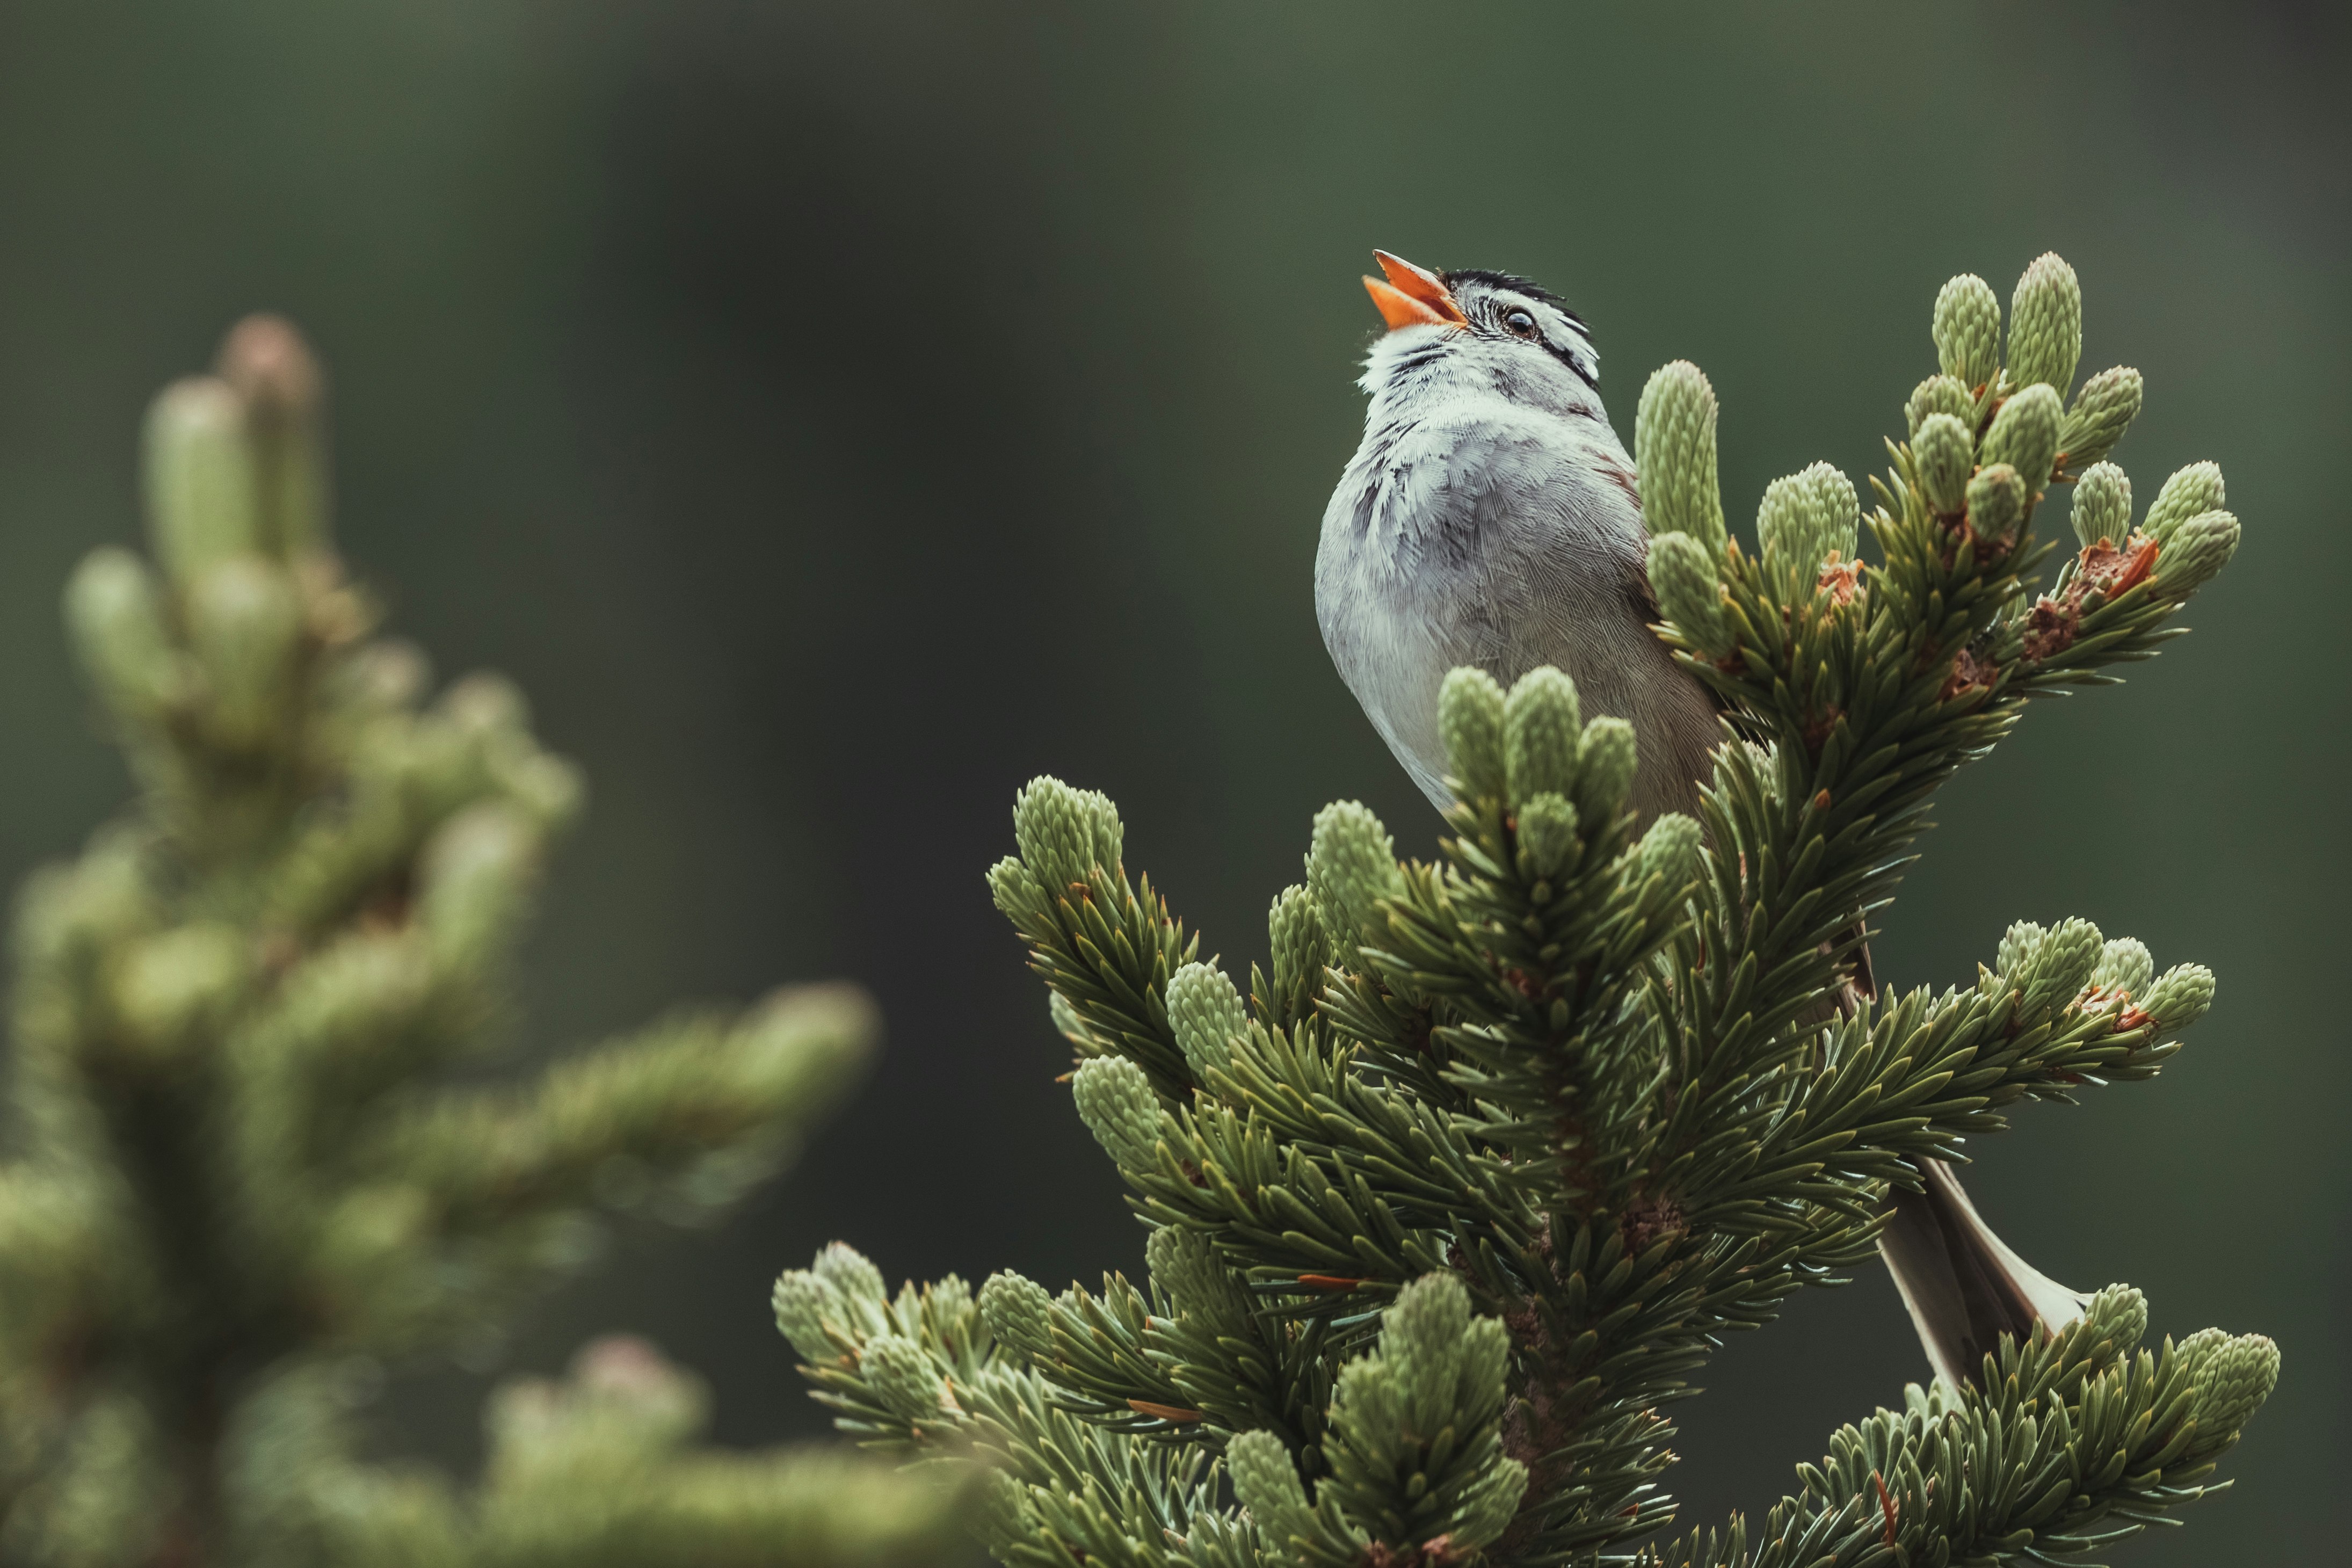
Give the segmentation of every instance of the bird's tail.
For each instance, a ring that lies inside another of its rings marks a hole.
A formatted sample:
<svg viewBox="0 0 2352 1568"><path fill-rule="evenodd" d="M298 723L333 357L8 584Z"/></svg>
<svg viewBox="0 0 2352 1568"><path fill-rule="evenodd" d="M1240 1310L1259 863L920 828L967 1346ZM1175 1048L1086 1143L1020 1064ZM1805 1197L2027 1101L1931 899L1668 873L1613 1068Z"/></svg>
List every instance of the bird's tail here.
<svg viewBox="0 0 2352 1568"><path fill-rule="evenodd" d="M1979 1378L1984 1357L1996 1349L2000 1334L2007 1333L2024 1342L2037 1321L2053 1332L2082 1318L2088 1299L2032 1268L1985 1225L1946 1163L1924 1160L1922 1191L1890 1194L1890 1216L1877 1241L1937 1375L1961 1388Z"/></svg>
<svg viewBox="0 0 2352 1568"><path fill-rule="evenodd" d="M1889 1217L1877 1241L1936 1374L1959 1388L1979 1378L1984 1356L1995 1351L2003 1332L2024 1343L2037 1321L2053 1333L2083 1317L2087 1298L2033 1269L1985 1225L1947 1163L1921 1162L1922 1191L1893 1190L1888 1200ZM1869 950L1858 924L1829 947L1846 947L1844 984L1836 1011L1850 1015L1876 992Z"/></svg>

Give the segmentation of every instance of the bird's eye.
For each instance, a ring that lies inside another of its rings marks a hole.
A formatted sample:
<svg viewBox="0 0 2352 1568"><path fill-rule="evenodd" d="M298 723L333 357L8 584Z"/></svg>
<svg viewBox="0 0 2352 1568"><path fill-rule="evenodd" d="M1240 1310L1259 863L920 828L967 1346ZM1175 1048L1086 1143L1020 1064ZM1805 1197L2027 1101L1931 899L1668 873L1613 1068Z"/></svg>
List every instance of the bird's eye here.
<svg viewBox="0 0 2352 1568"><path fill-rule="evenodd" d="M1502 319L1506 329L1516 336L1531 339L1537 335L1537 322L1531 312L1523 308L1514 307L1506 312Z"/></svg>

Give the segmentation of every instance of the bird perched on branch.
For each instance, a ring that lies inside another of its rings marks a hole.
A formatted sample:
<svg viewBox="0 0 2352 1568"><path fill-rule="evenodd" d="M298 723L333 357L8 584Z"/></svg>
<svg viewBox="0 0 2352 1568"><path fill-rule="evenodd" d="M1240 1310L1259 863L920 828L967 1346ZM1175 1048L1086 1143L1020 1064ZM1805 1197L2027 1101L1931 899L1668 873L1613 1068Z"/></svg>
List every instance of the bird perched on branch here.
<svg viewBox="0 0 2352 1568"><path fill-rule="evenodd" d="M1597 359L1585 321L1549 290L1507 273L1465 269L1438 273L1375 251L1384 276L1363 280L1389 330L1371 347L1360 384L1370 399L1364 435L1325 512L1315 572L1318 620L1337 668L1399 761L1441 811L1451 804L1438 719L1439 688L1450 668L1476 665L1507 687L1533 668L1553 665L1573 679L1587 711L1619 716L1634 726L1639 761L1633 802L1643 819L1668 810L1693 814L1725 729L1717 700L1649 628L1661 618L1645 571L1647 544L1633 464L1602 408ZM2054 1330L2081 1316L2084 1298L2032 1269L1982 1223L1947 1165L1927 1162L1921 1193L1895 1192L1880 1245L1936 1372L1958 1384L1971 1380L2002 1331L2024 1339L2037 1318ZM1866 950L1857 946L1851 987L1870 994Z"/></svg>

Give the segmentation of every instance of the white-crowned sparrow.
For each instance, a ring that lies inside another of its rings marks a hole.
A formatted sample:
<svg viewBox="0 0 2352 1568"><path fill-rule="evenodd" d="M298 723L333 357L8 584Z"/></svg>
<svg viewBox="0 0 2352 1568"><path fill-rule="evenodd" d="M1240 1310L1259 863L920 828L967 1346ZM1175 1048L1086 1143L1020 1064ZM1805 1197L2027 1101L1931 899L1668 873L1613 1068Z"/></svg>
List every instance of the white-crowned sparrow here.
<svg viewBox="0 0 2352 1568"><path fill-rule="evenodd" d="M1639 762L1633 804L1644 818L1667 810L1693 811L1724 729L1712 693L1675 662L1650 627L1659 617L1645 572L1646 542L1633 463L1602 409L1597 358L1585 322L1557 296L1522 279L1481 269L1434 272L1376 251L1384 278L1363 279L1389 330L1371 347L1360 384L1370 398L1365 433L1325 512L1316 570L1316 608L1326 643L1341 676L1413 780L1440 809L1451 803L1437 717L1440 683L1452 667L1475 664L1507 686L1533 668L1554 665L1573 679L1587 711L1621 716L1635 727ZM1981 1222L1947 1164L1927 1162L1922 1193L1895 1193L1880 1246L1937 1373L1960 1384L1972 1378L2001 1331L2025 1336L2037 1318L2054 1329L2081 1316L2083 1297L2030 1268Z"/></svg>

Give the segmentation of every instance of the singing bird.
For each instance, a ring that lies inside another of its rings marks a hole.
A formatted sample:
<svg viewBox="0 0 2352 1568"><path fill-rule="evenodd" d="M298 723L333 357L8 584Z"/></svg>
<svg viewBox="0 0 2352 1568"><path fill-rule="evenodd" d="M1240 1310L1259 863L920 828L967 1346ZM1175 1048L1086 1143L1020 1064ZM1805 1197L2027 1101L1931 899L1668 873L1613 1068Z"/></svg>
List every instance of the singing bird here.
<svg viewBox="0 0 2352 1568"><path fill-rule="evenodd" d="M1370 399L1364 434L1325 511L1316 565L1316 607L1326 645L1343 679L1413 781L1441 810L1451 804L1438 721L1439 687L1450 668L1475 665L1506 685L1546 664L1569 674L1588 712L1619 716L1634 726L1638 761L1633 804L1645 820L1663 811L1695 812L1714 748L1727 737L1715 694L1675 661L1650 627L1661 618L1645 573L1646 541L1633 466L1601 405L1598 358L1586 322L1558 296L1517 276L1477 269L1433 271L1375 251L1384 277L1363 280L1388 329L1371 346L1360 384ZM1972 1380L2002 1331L2024 1338L2037 1319L2054 1330L2081 1317L2085 1298L2034 1271L1984 1225L1946 1163L1922 1163L1923 1193L1895 1192L1880 1246L1936 1373L1958 1384ZM1866 994L1871 983L1865 952L1850 983Z"/></svg>

